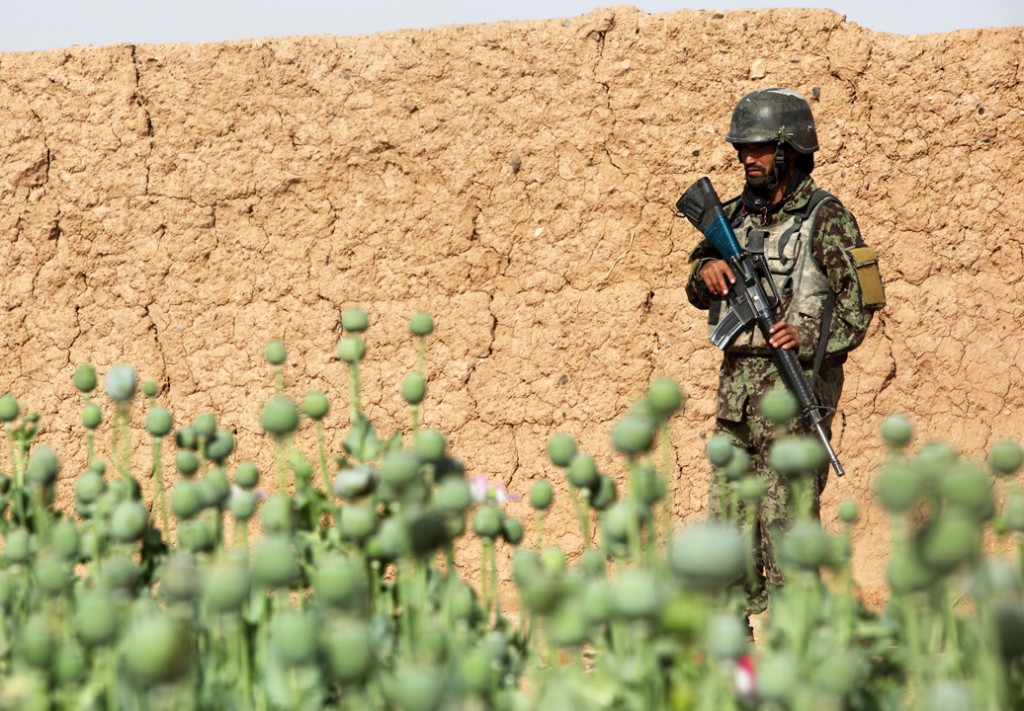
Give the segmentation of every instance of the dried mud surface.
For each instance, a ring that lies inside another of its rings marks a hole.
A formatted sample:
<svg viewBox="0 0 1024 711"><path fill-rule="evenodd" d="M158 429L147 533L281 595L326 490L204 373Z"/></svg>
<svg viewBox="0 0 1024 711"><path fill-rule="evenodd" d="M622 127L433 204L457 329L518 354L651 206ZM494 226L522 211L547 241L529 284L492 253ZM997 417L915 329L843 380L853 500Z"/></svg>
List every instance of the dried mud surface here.
<svg viewBox="0 0 1024 711"><path fill-rule="evenodd" d="M659 373L679 379L690 399L673 428L677 519L702 517L709 472L702 453L712 421L719 357L683 292L687 255L698 235L669 209L685 186L707 172L724 197L739 191L742 177L724 137L733 102L756 87L787 85L811 97L822 145L815 177L855 212L868 242L880 252L889 302L850 361L835 441L849 474L829 484L822 519L835 527L835 506L849 496L864 504L855 542L856 576L869 603L882 600L888 533L886 513L870 502L873 475L885 455L876 434L884 415L899 410L913 417L920 439L943 438L977 458L1000 436L1020 437L1024 406L1019 335L1024 319L1021 166L1024 155L1024 111L1020 67L1024 27L910 37L871 32L829 11L682 12L651 15L623 5L564 20L451 27L350 38L319 36L200 45L82 47L0 56L0 353L0 387L43 416L44 440L63 453L60 499L69 503L84 456L79 397L70 380L76 363L131 363L157 384L180 424L210 410L238 433L240 456L272 462L271 447L258 436L258 410L274 387L261 350L272 337L288 343L287 386L297 398L316 387L332 395L327 441L337 451L346 428L346 371L333 355L340 309L361 304L373 319L363 380L366 409L382 431L408 426L398 384L417 357L405 323L414 310L429 309L439 325L429 344L426 424L442 429L469 469L524 495L537 477L559 477L545 457L545 442L556 431L572 432L609 473L624 470L608 443L609 427ZM580 535L564 495L548 524L549 540L578 551ZM509 507L530 522L525 502ZM149 455L139 443L140 472Z"/></svg>

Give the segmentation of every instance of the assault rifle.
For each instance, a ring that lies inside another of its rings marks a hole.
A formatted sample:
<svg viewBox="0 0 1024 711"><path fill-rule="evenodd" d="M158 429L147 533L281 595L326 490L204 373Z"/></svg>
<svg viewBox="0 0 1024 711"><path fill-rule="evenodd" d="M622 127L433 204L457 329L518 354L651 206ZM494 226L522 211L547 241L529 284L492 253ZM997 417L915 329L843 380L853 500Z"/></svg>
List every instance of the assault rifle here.
<svg viewBox="0 0 1024 711"><path fill-rule="evenodd" d="M780 298L763 254L747 252L742 249L729 222L725 217L721 202L709 179L704 177L692 185L678 201L676 207L706 238L728 264L736 278L736 283L731 286L728 297L731 310L713 331L711 341L723 350L737 332L755 320L767 344L770 339L770 330L779 320L776 312L780 304ZM843 476L844 472L822 423L834 410L818 403L792 349L773 349L774 358L787 386L798 402L802 414L823 445L837 476Z"/></svg>

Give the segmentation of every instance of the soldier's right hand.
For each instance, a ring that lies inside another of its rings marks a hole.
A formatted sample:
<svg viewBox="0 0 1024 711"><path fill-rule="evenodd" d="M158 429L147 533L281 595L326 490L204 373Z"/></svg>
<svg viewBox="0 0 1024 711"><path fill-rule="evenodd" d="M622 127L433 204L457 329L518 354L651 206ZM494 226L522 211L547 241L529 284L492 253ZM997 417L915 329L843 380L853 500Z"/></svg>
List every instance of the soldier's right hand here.
<svg viewBox="0 0 1024 711"><path fill-rule="evenodd" d="M712 295L719 296L726 296L729 292L729 285L735 283L735 275L724 259L713 259L709 261L700 269L699 274L705 285Z"/></svg>

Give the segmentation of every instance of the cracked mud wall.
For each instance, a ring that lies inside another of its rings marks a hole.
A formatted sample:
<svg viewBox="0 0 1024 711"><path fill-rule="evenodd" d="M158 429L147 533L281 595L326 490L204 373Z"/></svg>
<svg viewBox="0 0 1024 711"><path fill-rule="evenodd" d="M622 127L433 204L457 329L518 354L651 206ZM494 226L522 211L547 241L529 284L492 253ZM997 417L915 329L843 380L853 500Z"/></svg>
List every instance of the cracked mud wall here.
<svg viewBox="0 0 1024 711"><path fill-rule="evenodd" d="M921 439L944 438L974 457L1003 435L1021 438L1024 402L1019 354L1024 301L1020 168L1024 154L1021 28L910 37L871 32L829 11L683 12L655 15L620 6L564 20L451 27L353 38L309 37L202 45L118 46L0 55L0 317L1 387L42 416L43 440L62 452L61 500L69 503L85 456L78 395L70 381L76 363L133 363L181 424L208 410L239 435L239 456L273 460L258 432L258 411L274 385L261 353L267 340L281 337L289 347L286 384L297 399L316 387L333 397L327 440L338 451L346 426L347 373L333 355L340 309L361 304L372 317L363 381L366 410L382 431L407 426L398 385L417 357L405 323L415 309L432 311L438 328L429 341L426 424L442 429L468 468L525 495L534 478L558 476L545 459L545 442L557 430L574 434L607 472L623 472L607 441L611 425L660 373L677 378L690 397L673 430L678 519L703 516L708 473L702 450L712 423L719 355L707 341L702 316L685 301L686 258L698 234L669 210L681 191L706 172L724 197L736 193L743 179L724 137L732 104L755 87L789 85L811 98L822 147L814 177L850 207L881 257L889 303L850 362L834 442L850 474L829 484L822 518L833 526L836 503L851 496L864 504L855 544L857 578L869 602L882 596L888 532L884 511L869 503L873 473L885 456L876 436L882 418L896 409L912 416ZM550 540L576 550L580 541L567 499L561 496L548 529ZM531 521L526 504L511 504L514 513Z"/></svg>

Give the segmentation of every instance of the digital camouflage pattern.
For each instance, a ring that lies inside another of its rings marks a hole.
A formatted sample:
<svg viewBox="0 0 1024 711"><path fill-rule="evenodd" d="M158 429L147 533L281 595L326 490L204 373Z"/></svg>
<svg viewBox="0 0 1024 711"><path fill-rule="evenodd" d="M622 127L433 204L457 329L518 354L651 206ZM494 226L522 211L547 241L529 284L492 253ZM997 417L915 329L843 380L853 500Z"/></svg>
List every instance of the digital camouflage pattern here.
<svg viewBox="0 0 1024 711"><path fill-rule="evenodd" d="M772 532L786 527L791 519L788 489L767 464L768 453L776 434L773 426L761 417L759 407L761 396L773 390L786 388L768 348L761 352L725 352L720 371L715 434L726 436L751 455L751 474L759 477L767 487L756 513L753 535L757 580L748 581L748 612L760 612L767 606L768 587L780 585L783 579L775 558ZM864 308L855 265L847 250L865 246L855 217L837 201L829 201L821 205L810 237L815 260L821 266L836 297L826 349L826 355L814 387L815 394L821 404L834 409L838 403L844 380L843 365L849 352L862 342L872 317L872 311ZM701 309L710 309L713 299L699 275L700 268L709 260L720 257L707 240L703 240L690 255L691 271L686 290L690 303ZM817 185L808 175L800 184L777 215L784 220L804 210ZM806 376L810 379L818 335L801 332L800 358ZM817 513L821 492L827 477L827 469L818 474L812 509ZM714 476L709 506L711 515L721 515L716 480ZM737 198L724 205L727 218L733 221L739 216L740 202ZM792 434L809 434L801 422L792 430ZM830 417L823 425L830 435ZM740 509L740 521L747 513Z"/></svg>

